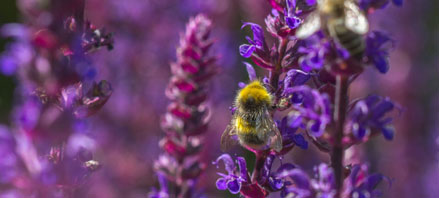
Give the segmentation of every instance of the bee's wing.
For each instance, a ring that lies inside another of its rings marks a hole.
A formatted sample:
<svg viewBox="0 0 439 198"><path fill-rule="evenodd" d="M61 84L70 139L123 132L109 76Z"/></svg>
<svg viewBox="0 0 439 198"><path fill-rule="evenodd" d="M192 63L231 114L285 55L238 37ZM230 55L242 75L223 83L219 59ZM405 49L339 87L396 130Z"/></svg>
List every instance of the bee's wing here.
<svg viewBox="0 0 439 198"><path fill-rule="evenodd" d="M221 150L224 152L228 150L238 142L234 139L233 138L234 135L236 135L234 124L234 118L231 123L228 124L221 137Z"/></svg>
<svg viewBox="0 0 439 198"><path fill-rule="evenodd" d="M302 39L304 39L310 36L314 33L319 30L321 26L321 22L320 17L318 12L313 12L309 14L305 20L298 28L296 32L296 34L297 38Z"/></svg>
<svg viewBox="0 0 439 198"><path fill-rule="evenodd" d="M347 28L356 33L362 35L368 32L369 27L367 18L360 9L355 2L351 0L347 0L346 2L345 0L345 9L346 7L345 13L346 11L345 18L345 24Z"/></svg>
<svg viewBox="0 0 439 198"><path fill-rule="evenodd" d="M263 126L262 126L267 133L270 138L270 147L278 152L281 151L282 147L282 137L280 132L278 128L273 120L267 111L266 119L264 119Z"/></svg>

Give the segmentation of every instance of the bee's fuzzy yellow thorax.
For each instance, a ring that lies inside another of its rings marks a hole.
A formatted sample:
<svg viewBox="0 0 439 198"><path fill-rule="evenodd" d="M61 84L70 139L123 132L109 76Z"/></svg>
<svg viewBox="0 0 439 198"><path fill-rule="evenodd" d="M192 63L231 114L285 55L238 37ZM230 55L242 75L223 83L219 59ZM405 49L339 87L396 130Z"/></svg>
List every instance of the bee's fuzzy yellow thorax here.
<svg viewBox="0 0 439 198"><path fill-rule="evenodd" d="M250 83L245 87L241 89L237 97L237 100L242 102L246 102L247 101L251 98L255 103L262 104L267 104L267 105L271 104L271 95L261 83L261 82L257 80Z"/></svg>

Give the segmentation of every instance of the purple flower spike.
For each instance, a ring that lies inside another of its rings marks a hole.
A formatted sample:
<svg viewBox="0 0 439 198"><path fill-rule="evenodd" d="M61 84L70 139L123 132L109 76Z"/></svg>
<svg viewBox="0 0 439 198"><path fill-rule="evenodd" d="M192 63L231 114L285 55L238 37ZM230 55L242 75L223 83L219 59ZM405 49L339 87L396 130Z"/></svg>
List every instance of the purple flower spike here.
<svg viewBox="0 0 439 198"><path fill-rule="evenodd" d="M359 140L363 140L369 137L374 131L380 131L387 140L392 140L394 135L394 130L391 124L392 118L390 117L385 117L386 114L390 112L395 108L395 104L387 98L383 98L375 95L371 95L364 99L357 102L350 112L349 117L348 126L351 130L352 134L355 138Z"/></svg>

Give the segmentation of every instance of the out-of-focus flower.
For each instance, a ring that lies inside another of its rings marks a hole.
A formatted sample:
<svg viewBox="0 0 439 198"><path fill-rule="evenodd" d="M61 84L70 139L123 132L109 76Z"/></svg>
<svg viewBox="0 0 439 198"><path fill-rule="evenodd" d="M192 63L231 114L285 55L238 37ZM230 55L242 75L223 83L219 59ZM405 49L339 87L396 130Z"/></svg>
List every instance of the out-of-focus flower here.
<svg viewBox="0 0 439 198"><path fill-rule="evenodd" d="M391 184L391 182L389 178L382 175L383 174L375 173L368 176L368 166L363 164L361 165L356 164L351 168L351 172L349 176L345 181L345 189L344 194L348 197L358 197L362 198L363 197L378 198L382 196L382 192L378 189L376 189L379 184L384 180Z"/></svg>
<svg viewBox="0 0 439 198"><path fill-rule="evenodd" d="M364 99L357 101L350 111L348 120L347 125L350 131L355 138L359 140L364 140L368 138L375 130L380 131L387 140L392 140L394 135L394 129L391 123L393 119L390 117L386 117L386 114L394 110L395 105L390 99L381 97L376 95L370 95Z"/></svg>
<svg viewBox="0 0 439 198"><path fill-rule="evenodd" d="M374 32L369 33L366 39L366 49L365 54L368 58L368 63L372 64L377 68L379 72L384 73L386 73L389 69L389 65L388 61L389 51L393 46L393 40L387 35L381 32L377 31L372 31Z"/></svg>
<svg viewBox="0 0 439 198"><path fill-rule="evenodd" d="M173 194L168 194L169 197L191 197L197 195L194 186L196 180L205 168L205 165L199 161L197 154L201 151L201 143L199 135L206 132L209 119L208 108L204 103L207 98L207 81L217 72L217 68L212 64L217 58L210 55L209 52L213 42L209 37L212 26L212 22L202 14L190 19L187 25L185 34L181 35L180 41L180 45L177 49L177 61L171 65L172 76L166 90L166 96L174 102L168 105L167 112L162 120L161 125L167 136L160 141L160 147L167 153L161 156L155 165L155 169L167 178L172 187L184 189ZM153 191L151 194L157 197L161 192Z"/></svg>
<svg viewBox="0 0 439 198"><path fill-rule="evenodd" d="M105 29L97 29L94 25L89 22L87 22L85 32L83 36L82 46L84 51L88 53L92 51L94 51L102 47L106 47L109 51L113 49L114 41L112 34L105 31Z"/></svg>
<svg viewBox="0 0 439 198"><path fill-rule="evenodd" d="M314 178L310 178L304 171L296 167L292 167L290 166L278 171L277 176L285 181L285 187L281 194L282 197L303 198L317 197L322 198L331 198L335 196L335 181L333 171L327 164L321 164L314 168L315 175Z"/></svg>
<svg viewBox="0 0 439 198"><path fill-rule="evenodd" d="M388 6L390 0L359 0L359 5L361 9L368 12L372 12L377 9L382 9ZM391 0L394 5L398 6L402 6L403 4L403 0Z"/></svg>
<svg viewBox="0 0 439 198"><path fill-rule="evenodd" d="M149 193L149 198L169 198L169 192L167 184L166 176L159 172L160 173L157 173L158 178L160 187L160 190L158 190L154 188L153 187L152 192Z"/></svg>
<svg viewBox="0 0 439 198"><path fill-rule="evenodd" d="M314 190L318 192L316 197L328 197L326 198L335 197L336 190L335 189L335 178L334 173L332 168L326 164L321 163L318 167L314 167L314 171L316 174L315 178L311 181L311 185Z"/></svg>
<svg viewBox="0 0 439 198"><path fill-rule="evenodd" d="M309 37L303 42L303 46L299 47L298 52L303 54L299 59L299 63L302 68L305 72L309 72L314 69L318 69L317 70L322 68L324 64L324 58L326 54L328 51L328 43L324 42L323 39L323 34L319 33L317 33Z"/></svg>

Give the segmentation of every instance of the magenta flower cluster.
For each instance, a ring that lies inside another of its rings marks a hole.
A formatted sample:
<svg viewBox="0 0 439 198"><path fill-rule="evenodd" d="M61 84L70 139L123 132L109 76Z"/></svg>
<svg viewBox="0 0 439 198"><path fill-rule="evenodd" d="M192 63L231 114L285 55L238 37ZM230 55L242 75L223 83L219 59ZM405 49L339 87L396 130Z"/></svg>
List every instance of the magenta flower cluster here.
<svg viewBox="0 0 439 198"><path fill-rule="evenodd" d="M205 168L205 164L201 162L198 157L203 145L201 139L203 134L207 132L207 127L209 119L209 110L206 104L208 84L213 75L217 73L217 69L213 64L217 58L209 54L213 41L210 37L210 33L212 26L212 22L202 14L190 19L186 27L186 31L181 35L179 47L177 49L177 61L171 64L171 69L172 75L166 91L166 95L172 102L168 105L167 112L162 120L161 126L166 135L160 142L160 146L165 152L155 163L155 170L157 171L161 186L160 190L153 190L149 196L154 198L175 197L196 197L197 195L194 187L199 176Z"/></svg>

